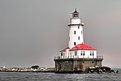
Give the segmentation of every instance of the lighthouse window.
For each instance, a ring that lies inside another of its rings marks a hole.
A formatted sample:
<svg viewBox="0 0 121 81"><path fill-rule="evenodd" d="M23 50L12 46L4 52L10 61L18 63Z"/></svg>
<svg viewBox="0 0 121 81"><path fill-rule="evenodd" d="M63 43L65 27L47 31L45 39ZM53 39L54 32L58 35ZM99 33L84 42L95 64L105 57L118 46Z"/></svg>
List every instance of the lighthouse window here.
<svg viewBox="0 0 121 81"><path fill-rule="evenodd" d="M80 36L78 36L78 40L80 40Z"/></svg>
<svg viewBox="0 0 121 81"><path fill-rule="evenodd" d="M83 55L82 52L81 50L81 55Z"/></svg>
<svg viewBox="0 0 121 81"><path fill-rule="evenodd" d="M94 51L92 51L93 56L94 55Z"/></svg>
<svg viewBox="0 0 121 81"><path fill-rule="evenodd" d="M73 17L78 17L78 14L74 14Z"/></svg>
<svg viewBox="0 0 121 81"><path fill-rule="evenodd" d="M83 56L85 56L85 51L83 51Z"/></svg>
<svg viewBox="0 0 121 81"><path fill-rule="evenodd" d="M75 51L75 56L77 56L77 51Z"/></svg>
<svg viewBox="0 0 121 81"><path fill-rule="evenodd" d="M76 34L76 31L74 31L74 34Z"/></svg>
<svg viewBox="0 0 121 81"><path fill-rule="evenodd" d="M94 56L94 51L90 51L90 56Z"/></svg>
<svg viewBox="0 0 121 81"><path fill-rule="evenodd" d="M78 25L78 30L80 28Z"/></svg>
<svg viewBox="0 0 121 81"><path fill-rule="evenodd" d="M63 53L61 51L61 56L63 56Z"/></svg>
<svg viewBox="0 0 121 81"><path fill-rule="evenodd" d="M82 30L81 33L82 35Z"/></svg>
<svg viewBox="0 0 121 81"><path fill-rule="evenodd" d="M74 42L74 45L76 45L76 42Z"/></svg>
<svg viewBox="0 0 121 81"><path fill-rule="evenodd" d="M90 56L94 56L94 54L90 54Z"/></svg>

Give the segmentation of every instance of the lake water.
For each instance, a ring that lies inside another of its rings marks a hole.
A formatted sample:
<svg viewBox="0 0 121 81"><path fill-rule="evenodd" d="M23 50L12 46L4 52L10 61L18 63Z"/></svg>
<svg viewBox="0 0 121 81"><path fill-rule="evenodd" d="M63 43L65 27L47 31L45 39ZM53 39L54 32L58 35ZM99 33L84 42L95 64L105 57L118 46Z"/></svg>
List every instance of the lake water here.
<svg viewBox="0 0 121 81"><path fill-rule="evenodd" d="M112 73L96 74L97 73L93 74L64 74L48 73L39 73L25 72L26 73L22 72L0 72L0 81L121 81L121 70L119 70L119 73Z"/></svg>

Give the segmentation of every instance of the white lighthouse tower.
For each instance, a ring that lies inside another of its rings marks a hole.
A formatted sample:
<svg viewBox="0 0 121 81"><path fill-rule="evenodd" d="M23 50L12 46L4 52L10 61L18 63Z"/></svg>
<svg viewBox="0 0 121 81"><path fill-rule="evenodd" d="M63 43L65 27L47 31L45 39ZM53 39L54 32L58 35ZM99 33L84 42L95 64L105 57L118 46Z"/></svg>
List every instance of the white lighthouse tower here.
<svg viewBox="0 0 121 81"><path fill-rule="evenodd" d="M69 38L69 47L70 49L75 46L79 44L84 43L83 34L83 26L82 28L83 24L84 23L82 23L80 18L79 17L79 13L75 10L72 14L72 18L70 18L70 24L68 25L70 29L69 36L70 40Z"/></svg>
<svg viewBox="0 0 121 81"><path fill-rule="evenodd" d="M79 17L79 13L75 10L72 14L72 17L70 18L70 22L68 26L69 26L69 43L67 47L67 48L64 49L59 52L61 52L60 56L56 57L55 56L54 62L55 60L55 71L58 72L67 72L82 71L86 71L89 67L93 67L97 66L101 67L102 65L102 60L103 60L102 56L98 56L97 53L96 49L92 47L87 45L84 43L83 32L83 27L84 25Z"/></svg>

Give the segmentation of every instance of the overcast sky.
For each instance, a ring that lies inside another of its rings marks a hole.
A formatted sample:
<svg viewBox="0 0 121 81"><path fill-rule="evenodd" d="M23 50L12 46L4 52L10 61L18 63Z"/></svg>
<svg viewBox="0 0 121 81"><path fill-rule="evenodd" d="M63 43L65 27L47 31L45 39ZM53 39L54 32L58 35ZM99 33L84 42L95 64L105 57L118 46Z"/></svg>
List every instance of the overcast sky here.
<svg viewBox="0 0 121 81"><path fill-rule="evenodd" d="M74 11L75 7L80 14L80 17L85 24L84 29L84 39L85 43L97 49L98 53L98 55L103 55L104 59L103 61L103 65L105 65L113 67L121 67L121 13L121 0L0 0L0 66L9 66L7 67L14 66L27 66L25 67L31 66L36 64L40 66L53 66L54 68L54 56L58 56L60 54L59 51L64 48L68 46L68 42L69 38L68 33L69 33L69 29L68 25L71 14Z"/></svg>

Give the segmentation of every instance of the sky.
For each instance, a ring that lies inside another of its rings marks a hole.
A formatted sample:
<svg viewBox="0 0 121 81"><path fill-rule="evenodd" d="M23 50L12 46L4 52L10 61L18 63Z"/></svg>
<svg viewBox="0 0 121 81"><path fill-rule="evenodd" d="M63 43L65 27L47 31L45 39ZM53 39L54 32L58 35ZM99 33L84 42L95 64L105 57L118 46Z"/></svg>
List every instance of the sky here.
<svg viewBox="0 0 121 81"><path fill-rule="evenodd" d="M98 55L103 55L104 59L103 62L103 66L108 66L112 67L117 68L121 67L120 59L121 55L121 22L121 0L0 0L0 66L5 66L10 67L15 66L24 67L28 67L34 65L38 65L42 67L44 66L47 67L54 67L54 57L59 55L60 53L59 51L68 46L68 42L69 38L68 34L69 32L69 27L68 27L70 16L71 18L71 14L76 8L79 13L80 17L85 25L84 28L84 40L85 44L87 44L97 49Z"/></svg>

